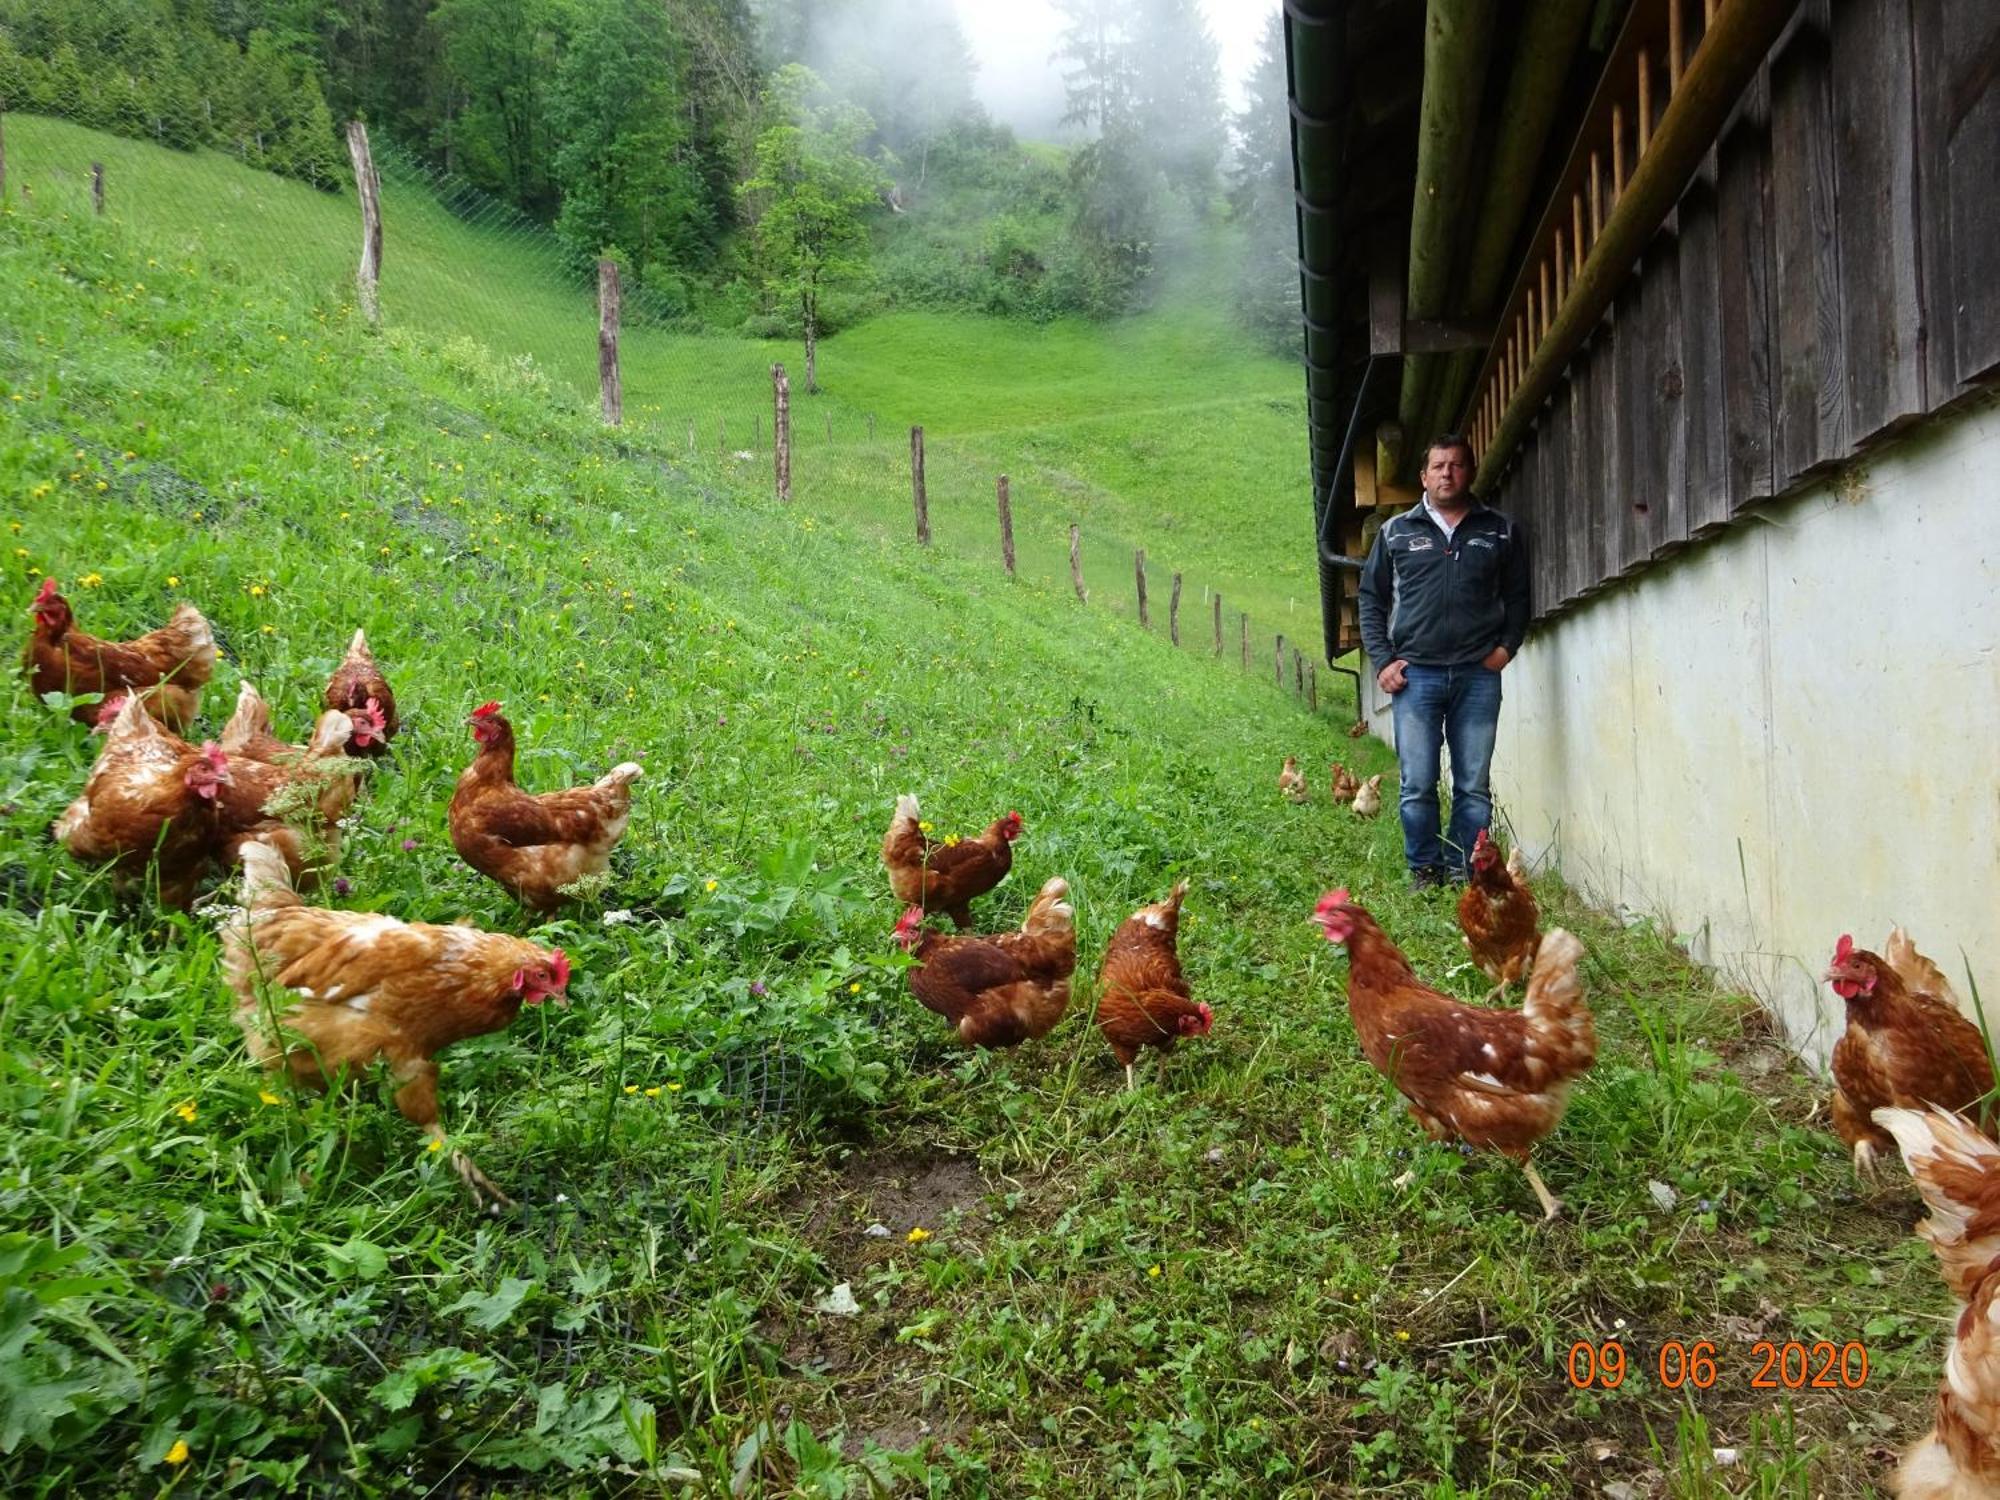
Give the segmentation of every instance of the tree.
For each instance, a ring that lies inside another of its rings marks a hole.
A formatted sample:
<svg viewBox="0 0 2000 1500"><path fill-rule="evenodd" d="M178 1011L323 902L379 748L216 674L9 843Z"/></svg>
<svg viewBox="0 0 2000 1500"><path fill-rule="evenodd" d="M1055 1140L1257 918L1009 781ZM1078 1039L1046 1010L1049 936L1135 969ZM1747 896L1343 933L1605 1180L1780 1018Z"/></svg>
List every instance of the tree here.
<svg viewBox="0 0 2000 1500"><path fill-rule="evenodd" d="M1282 16L1274 11L1267 24L1258 58L1248 79L1246 106L1233 120L1238 153L1230 197L1232 215L1244 233L1245 251L1235 297L1238 318L1281 352L1297 353L1302 336L1289 117L1289 98Z"/></svg>
<svg viewBox="0 0 2000 1500"><path fill-rule="evenodd" d="M755 173L739 186L739 193L755 207L758 251L767 290L776 297L797 298L803 324L807 392L817 393L816 360L821 295L826 286L865 270L869 245L864 215L889 184L879 168L861 152L861 144L874 128L869 116L857 107L827 100L823 84L811 70L792 63L773 76L768 92L777 120L758 135Z"/></svg>
<svg viewBox="0 0 2000 1500"><path fill-rule="evenodd" d="M1132 27L1132 83L1136 121L1147 155L1171 183L1199 207L1213 194L1224 140L1216 45L1194 0L1138 0Z"/></svg>
<svg viewBox="0 0 2000 1500"><path fill-rule="evenodd" d="M1063 72L1066 105L1061 124L1098 125L1101 134L1124 125L1130 120L1135 67L1127 24L1128 0L1057 0L1057 8L1067 22L1053 60L1068 63Z"/></svg>
<svg viewBox="0 0 2000 1500"><path fill-rule="evenodd" d="M431 15L443 38L445 65L452 82L453 106L444 132L448 148L447 167L504 196L525 211L546 217L552 210L545 85L561 49L555 26L558 14L554 0L444 0Z"/></svg>
<svg viewBox="0 0 2000 1500"><path fill-rule="evenodd" d="M550 97L549 116L554 136L562 142L552 161L562 205L555 226L573 269L586 272L607 249L617 246L640 284L654 272L693 264L713 235L699 174L691 160L680 79L684 71L684 53L657 0L582 0Z"/></svg>

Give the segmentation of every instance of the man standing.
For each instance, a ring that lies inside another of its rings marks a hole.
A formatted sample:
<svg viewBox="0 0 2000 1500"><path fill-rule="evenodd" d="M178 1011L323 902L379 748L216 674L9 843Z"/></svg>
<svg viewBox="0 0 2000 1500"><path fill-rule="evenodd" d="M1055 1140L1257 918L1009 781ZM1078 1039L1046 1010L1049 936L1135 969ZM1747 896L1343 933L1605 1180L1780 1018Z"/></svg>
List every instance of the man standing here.
<svg viewBox="0 0 2000 1500"><path fill-rule="evenodd" d="M1391 695L1400 778L1400 813L1412 886L1420 890L1467 878L1467 862L1478 833L1491 823L1490 767L1501 701L1501 672L1519 651L1530 618L1529 569L1525 535L1509 517L1477 502L1470 493L1474 457L1468 439L1453 433L1431 442L1425 454L1422 502L1382 525L1363 566L1359 596L1360 634L1382 690ZM1449 744L1454 785L1449 825L1441 845L1438 791L1441 746Z"/></svg>

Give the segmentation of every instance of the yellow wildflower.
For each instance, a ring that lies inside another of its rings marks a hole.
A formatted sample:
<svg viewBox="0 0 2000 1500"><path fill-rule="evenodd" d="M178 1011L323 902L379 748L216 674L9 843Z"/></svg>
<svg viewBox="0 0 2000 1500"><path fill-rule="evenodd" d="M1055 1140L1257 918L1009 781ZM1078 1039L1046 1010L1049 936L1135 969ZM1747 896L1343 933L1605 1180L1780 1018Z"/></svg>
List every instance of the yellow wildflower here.
<svg viewBox="0 0 2000 1500"><path fill-rule="evenodd" d="M164 1462L173 1466L178 1466L186 1463L190 1457L190 1450L185 1440L177 1439L162 1458Z"/></svg>
<svg viewBox="0 0 2000 1500"><path fill-rule="evenodd" d="M84 575L79 581L80 586L88 588L95 588L101 586L103 579L101 574L93 571Z"/></svg>
<svg viewBox="0 0 2000 1500"><path fill-rule="evenodd" d="M933 824L927 820L921 820L918 824L920 831L927 833L932 831Z"/></svg>
<svg viewBox="0 0 2000 1500"><path fill-rule="evenodd" d="M1163 1266L1157 1263L1152 1265L1148 1269L1147 1274L1149 1278L1157 1278L1161 1277L1163 1273Z"/></svg>
<svg viewBox="0 0 2000 1500"><path fill-rule="evenodd" d="M169 575L166 580L168 587L178 587L181 581L179 577L175 575Z"/></svg>
<svg viewBox="0 0 2000 1500"><path fill-rule="evenodd" d="M906 1241L911 1244L919 1244L931 1238L931 1232L919 1226L911 1229L906 1236Z"/></svg>
<svg viewBox="0 0 2000 1500"><path fill-rule="evenodd" d="M281 1098L267 1089L260 1089L258 1097L263 1104L269 1106L275 1106L282 1103Z"/></svg>
<svg viewBox="0 0 2000 1500"><path fill-rule="evenodd" d="M1410 1333L1406 1330L1402 1329L1397 1329L1394 1336L1398 1342L1408 1342L1411 1337Z"/></svg>
<svg viewBox="0 0 2000 1500"><path fill-rule="evenodd" d="M266 595L267 591L266 587L261 584L252 584L247 592L253 597L262 597Z"/></svg>
<svg viewBox="0 0 2000 1500"><path fill-rule="evenodd" d="M682 1084L678 1082L672 1082L665 1086L669 1092L679 1092L682 1088Z"/></svg>
<svg viewBox="0 0 2000 1500"><path fill-rule="evenodd" d="M174 1113L185 1122L191 1123L195 1121L198 1113L196 1105L191 1101L183 1103L176 1108Z"/></svg>
<svg viewBox="0 0 2000 1500"><path fill-rule="evenodd" d="M269 635L275 634L275 626L266 624L260 627L260 634Z"/></svg>
<svg viewBox="0 0 2000 1500"><path fill-rule="evenodd" d="M862 986L859 981L850 983L849 990L850 994L857 994L862 990Z"/></svg>
<svg viewBox="0 0 2000 1500"><path fill-rule="evenodd" d="M707 892L714 892L718 887L718 881L711 879L705 882L704 889Z"/></svg>
<svg viewBox="0 0 2000 1500"><path fill-rule="evenodd" d="M657 1098L662 1091L659 1086L647 1087L643 1092L647 1098Z"/></svg>
<svg viewBox="0 0 2000 1500"><path fill-rule="evenodd" d="M435 1153L443 1150L444 1142L441 1136L432 1136L429 1141L426 1149L430 1152Z"/></svg>
<svg viewBox="0 0 2000 1500"><path fill-rule="evenodd" d="M623 1093L629 1096L637 1093L639 1086L635 1085L625 1085L623 1088Z"/></svg>

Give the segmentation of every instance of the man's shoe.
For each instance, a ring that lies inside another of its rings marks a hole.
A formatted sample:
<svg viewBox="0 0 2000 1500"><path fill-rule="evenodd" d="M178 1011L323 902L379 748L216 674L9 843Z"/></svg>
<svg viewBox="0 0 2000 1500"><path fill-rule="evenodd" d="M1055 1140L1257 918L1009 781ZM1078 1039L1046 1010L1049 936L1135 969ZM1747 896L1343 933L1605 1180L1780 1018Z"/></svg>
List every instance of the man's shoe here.
<svg viewBox="0 0 2000 1500"><path fill-rule="evenodd" d="M1442 887L1445 883L1445 872L1439 867L1425 867L1412 870L1410 877L1410 889L1414 892L1424 892Z"/></svg>

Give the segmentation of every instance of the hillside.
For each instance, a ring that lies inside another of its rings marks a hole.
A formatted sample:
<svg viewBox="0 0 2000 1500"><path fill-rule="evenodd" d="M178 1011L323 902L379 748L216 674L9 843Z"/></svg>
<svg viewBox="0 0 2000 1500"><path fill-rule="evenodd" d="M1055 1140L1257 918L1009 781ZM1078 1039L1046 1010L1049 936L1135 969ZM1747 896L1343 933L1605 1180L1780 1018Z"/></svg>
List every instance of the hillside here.
<svg viewBox="0 0 2000 1500"><path fill-rule="evenodd" d="M1146 547L1160 596L1172 571L1184 571L1193 607L1220 588L1231 612L1246 611L1265 660L1274 633L1309 642L1321 634L1303 434L1303 384L1296 365L1255 352L1195 272L1154 312L1107 327L1071 321L1049 327L945 313L905 312L872 319L822 343L822 397L795 396L796 494L888 536L911 532L907 427L923 424L936 544L961 555L997 558L994 477L1010 474L1021 567L1039 580L1067 583L1067 526L1083 528L1086 573L1097 604L1133 613L1132 550ZM317 296L351 288L360 227L355 201L249 169L216 151L175 152L33 116L7 118L8 178L49 209L88 214L88 163L103 162L113 216L172 246L224 258ZM486 202L465 217L445 210L421 174L385 154L383 303L388 323L441 338L469 336L501 355L529 356L554 382L595 401L597 366L595 301L562 278L553 241ZM802 354L797 343L690 334L642 324L626 328L622 349L627 425L684 456L690 431L704 456L756 451L744 468L769 473L772 362L784 361L802 386Z"/></svg>
<svg viewBox="0 0 2000 1500"><path fill-rule="evenodd" d="M18 1124L5 1143L0 1478L8 1494L190 1493L847 1494L1566 1494L1581 1464L1647 1492L1859 1495L1925 1418L1948 1304L1899 1185L1857 1198L1844 1158L1745 1001L1714 992L1659 933L1618 927L1546 888L1546 908L1584 936L1604 1053L1539 1162L1570 1216L1545 1228L1513 1167L1428 1144L1354 1046L1339 959L1306 920L1322 889L1346 883L1444 986L1476 998L1445 897L1406 893L1394 823L1272 796L1278 756L1388 758L1235 667L949 545L924 552L834 483L779 506L761 469L686 451L671 422L611 435L561 375L453 329L366 331L332 286L190 244L190 228L76 215L45 187L0 217L0 459L17 599L59 576L90 630L123 637L196 599L230 648L207 700L211 731L247 675L296 733L350 630L365 626L405 705L397 758L371 775L344 846L345 906L532 934L571 952L575 1002L444 1054L444 1121L522 1210L483 1220L375 1083L326 1099L267 1085L246 1062L218 974L214 920L119 905L45 838L93 754L82 731L14 687L1 700L0 1099ZM1085 977L1117 921L1182 877L1193 883L1182 952L1217 1026L1131 1095L1089 1022L1089 985L1052 1038L1009 1059L963 1055L905 991L877 849L895 794L913 789L941 831L970 832L1009 807L1026 819L1014 877L980 909L997 926L1052 872L1074 885ZM1169 441L1209 374L1163 333L964 329L959 364L921 343L936 322L879 320L830 346L877 385L950 403L977 458L982 410L1048 436L1051 465L1177 475L1192 461ZM643 754L647 771L613 890L539 926L451 854L443 808L470 750L463 714L493 696L516 718L527 782L549 788ZM1867 1391L1755 1392L1749 1338L1866 1341ZM1662 1390L1653 1357L1665 1339L1717 1341L1726 1375L1700 1395ZM1633 1373L1615 1391L1574 1392L1563 1372L1572 1342L1622 1337ZM1087 403L1143 363L1174 418ZM1257 567L1266 538L1222 537L1191 511L1181 531ZM988 385L973 349L1019 347ZM816 1310L844 1282L854 1314Z"/></svg>

